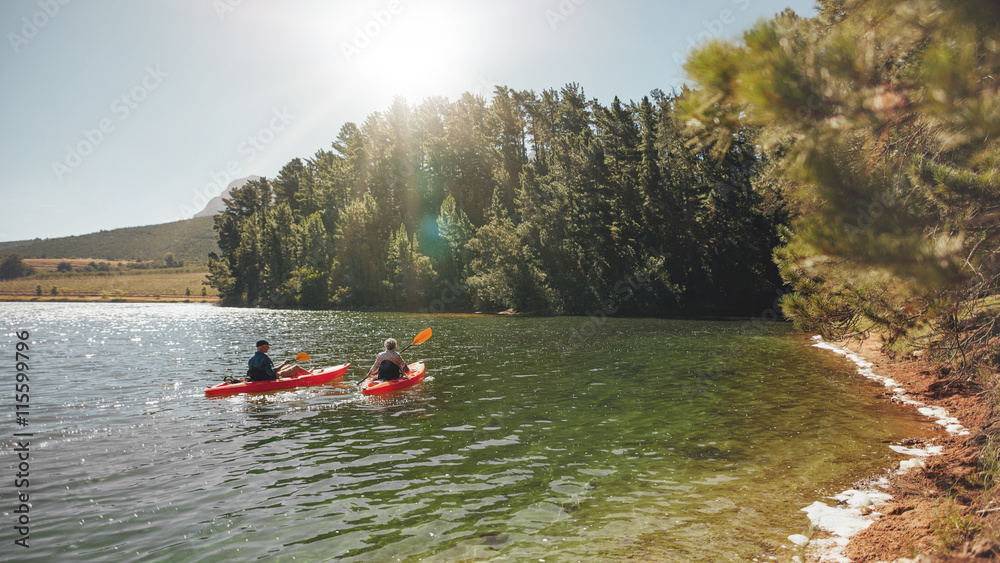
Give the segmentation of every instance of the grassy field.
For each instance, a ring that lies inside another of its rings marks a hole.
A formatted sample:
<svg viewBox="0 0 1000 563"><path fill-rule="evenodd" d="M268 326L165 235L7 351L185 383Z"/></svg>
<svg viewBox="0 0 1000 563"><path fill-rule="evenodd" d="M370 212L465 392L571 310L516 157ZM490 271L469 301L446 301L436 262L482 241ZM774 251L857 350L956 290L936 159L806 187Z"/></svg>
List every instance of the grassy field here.
<svg viewBox="0 0 1000 563"><path fill-rule="evenodd" d="M14 300L18 301L33 300L44 301L59 300L82 301L204 301L213 302L218 299L217 291L203 284L207 271L185 271L175 272L160 270L136 270L126 272L96 273L83 274L79 273L55 275L50 273L43 273L33 276L0 282L0 300ZM202 287L206 289L207 296L202 296ZM40 286L42 295L37 295ZM190 288L190 297L186 292Z"/></svg>

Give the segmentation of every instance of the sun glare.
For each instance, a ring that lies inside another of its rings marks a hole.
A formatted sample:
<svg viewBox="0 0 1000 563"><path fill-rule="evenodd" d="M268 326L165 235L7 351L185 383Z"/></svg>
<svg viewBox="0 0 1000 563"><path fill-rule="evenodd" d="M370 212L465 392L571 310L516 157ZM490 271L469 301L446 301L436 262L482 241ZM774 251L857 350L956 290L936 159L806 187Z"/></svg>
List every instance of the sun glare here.
<svg viewBox="0 0 1000 563"><path fill-rule="evenodd" d="M410 102L418 102L427 97L437 95L458 96L464 91L474 91L481 81L475 72L469 72L468 54L462 47L470 44L466 39L467 32L463 24L449 17L447 12L417 11L408 12L400 7L395 14L389 9L398 5L390 2L385 9L371 12L368 21L354 27L350 37L341 40L337 47L346 74L350 79L363 81L392 96L402 96Z"/></svg>

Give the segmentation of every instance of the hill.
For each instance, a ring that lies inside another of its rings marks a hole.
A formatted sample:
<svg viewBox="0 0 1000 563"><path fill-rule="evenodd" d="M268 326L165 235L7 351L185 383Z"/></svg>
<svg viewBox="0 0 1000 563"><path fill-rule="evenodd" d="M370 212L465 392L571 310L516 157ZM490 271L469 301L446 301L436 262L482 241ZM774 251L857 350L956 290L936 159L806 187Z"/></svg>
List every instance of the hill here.
<svg viewBox="0 0 1000 563"><path fill-rule="evenodd" d="M47 239L37 239L25 241L0 242L0 255L14 252L25 258L86 258L112 261L159 260L168 252L180 259L206 261L208 253L218 251L217 238L213 226L213 217L199 217L191 219L155 225L123 228L82 235Z"/></svg>

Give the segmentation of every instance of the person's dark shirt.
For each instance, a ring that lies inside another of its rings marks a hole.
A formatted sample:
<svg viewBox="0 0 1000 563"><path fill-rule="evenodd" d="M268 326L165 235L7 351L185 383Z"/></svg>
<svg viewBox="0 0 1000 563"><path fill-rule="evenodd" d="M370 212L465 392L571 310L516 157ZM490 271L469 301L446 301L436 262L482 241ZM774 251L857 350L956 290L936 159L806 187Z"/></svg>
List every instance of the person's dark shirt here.
<svg viewBox="0 0 1000 563"><path fill-rule="evenodd" d="M251 368L258 368L264 372L269 378L276 379L277 375L274 370L272 361L267 354L257 351L248 361L248 366Z"/></svg>

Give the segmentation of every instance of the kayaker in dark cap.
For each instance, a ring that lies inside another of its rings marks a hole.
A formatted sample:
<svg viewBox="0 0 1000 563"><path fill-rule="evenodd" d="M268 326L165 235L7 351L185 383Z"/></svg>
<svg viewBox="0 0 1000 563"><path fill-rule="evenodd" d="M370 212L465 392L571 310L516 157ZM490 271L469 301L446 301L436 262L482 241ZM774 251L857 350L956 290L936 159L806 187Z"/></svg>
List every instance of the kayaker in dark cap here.
<svg viewBox="0 0 1000 563"><path fill-rule="evenodd" d="M250 381L264 381L275 380L279 378L278 371L288 364L287 360L280 365L275 369L272 361L267 354L269 350L269 343L265 340L256 341L257 351L248 362L249 368L247 372L247 376Z"/></svg>
<svg viewBox="0 0 1000 563"><path fill-rule="evenodd" d="M390 338L384 342L385 351L378 355L368 375L369 376L377 372L379 381L388 381L398 379L401 375L409 372L409 368L401 356L396 350L397 340Z"/></svg>

